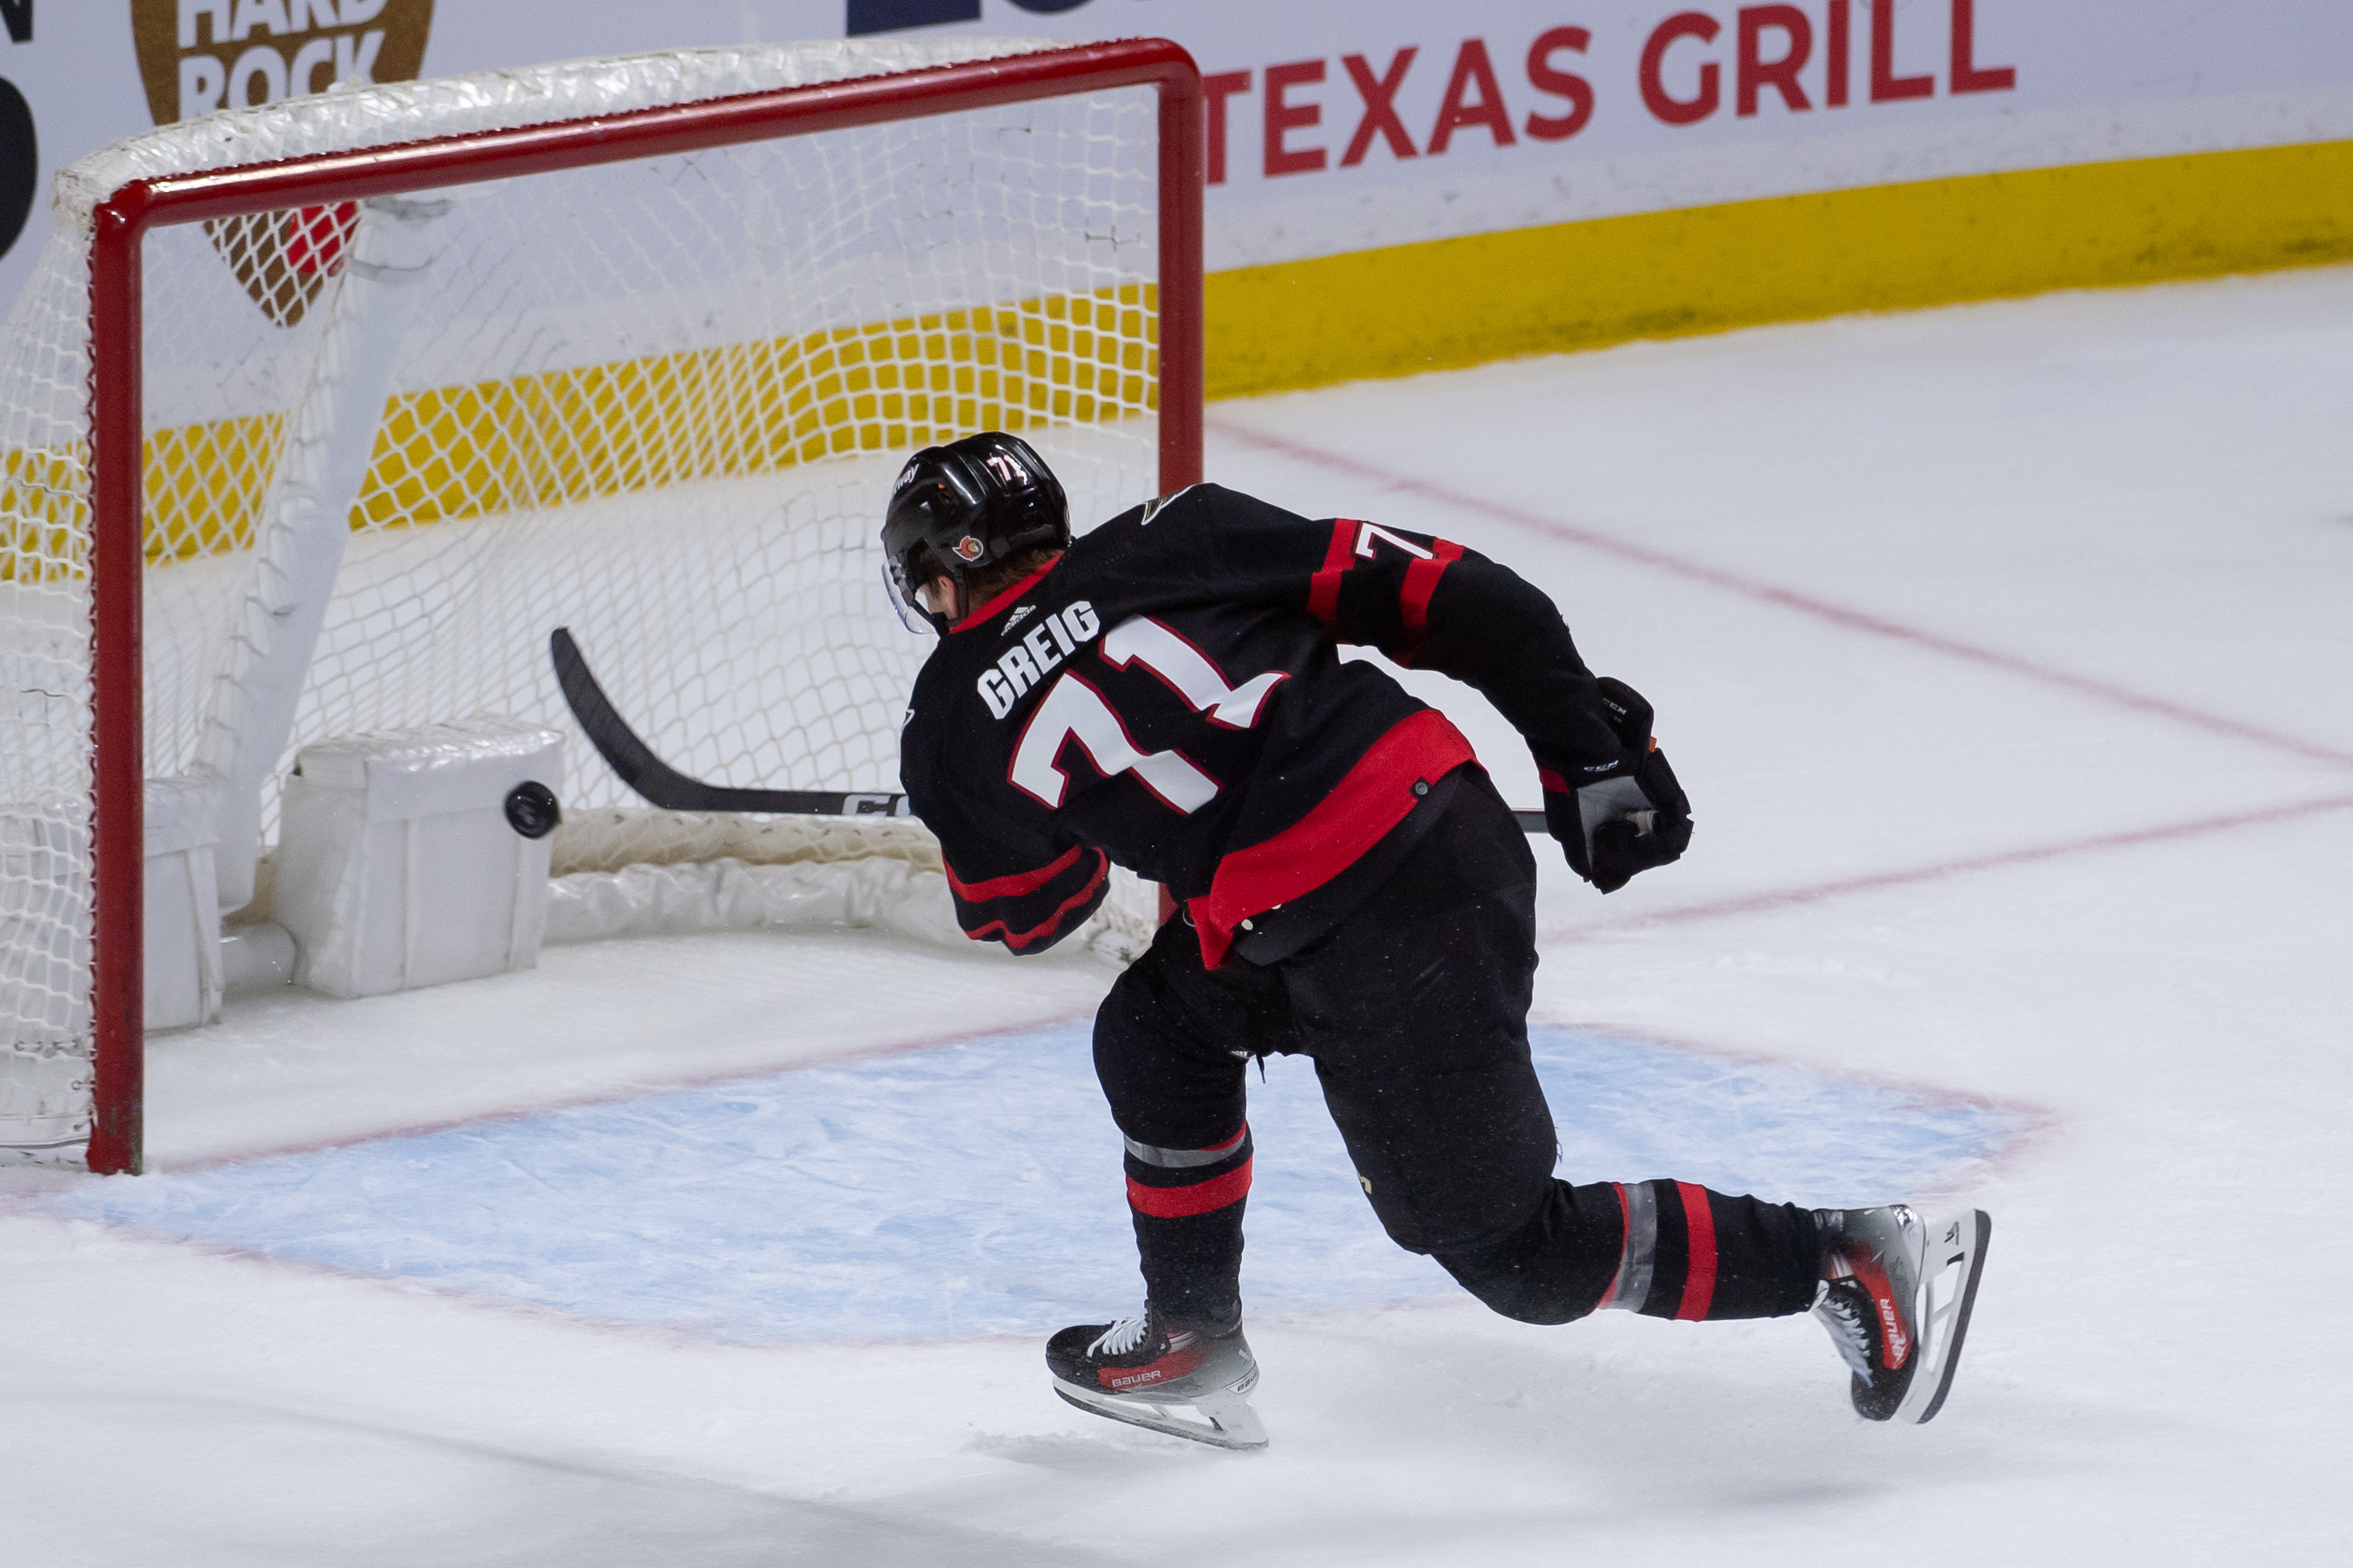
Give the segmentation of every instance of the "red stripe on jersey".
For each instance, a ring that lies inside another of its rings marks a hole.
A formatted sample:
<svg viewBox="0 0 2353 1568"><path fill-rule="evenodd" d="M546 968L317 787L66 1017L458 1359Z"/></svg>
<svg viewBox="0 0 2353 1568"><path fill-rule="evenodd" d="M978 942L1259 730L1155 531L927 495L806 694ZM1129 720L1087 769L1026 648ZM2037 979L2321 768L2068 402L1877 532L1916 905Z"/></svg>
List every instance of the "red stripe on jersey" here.
<svg viewBox="0 0 2353 1568"><path fill-rule="evenodd" d="M1333 533L1324 565L1311 579L1306 613L1330 628L1335 625L1341 580L1349 566L1355 533L1362 525L1358 520L1336 519L1333 525Z"/></svg>
<svg viewBox="0 0 2353 1568"><path fill-rule="evenodd" d="M1712 1213L1705 1189L1689 1183L1676 1182L1687 1220L1689 1265L1681 1302L1674 1317L1680 1321L1703 1321L1711 1306L1718 1268L1718 1262Z"/></svg>
<svg viewBox="0 0 2353 1568"><path fill-rule="evenodd" d="M1462 555L1462 547L1443 540L1433 540L1431 559L1415 559L1408 565L1399 595L1404 634L1399 662L1410 664L1428 635L1428 610L1431 598L1448 566Z"/></svg>
<svg viewBox="0 0 2353 1568"><path fill-rule="evenodd" d="M1080 889L1058 907L1040 923L1024 931L1013 932L1005 920L995 921L976 929L967 929L966 935L975 941L988 940L993 933L1003 932L1006 944L1014 952L1019 952L1038 938L1058 931L1062 919L1069 911L1083 903L1105 879L1109 860L1098 851L1095 870Z"/></svg>
<svg viewBox="0 0 2353 1568"><path fill-rule="evenodd" d="M1128 1200L1134 1210L1153 1217L1168 1218L1187 1217L1213 1211L1241 1200L1250 1189L1254 1160L1249 1160L1235 1170L1209 1181L1187 1186L1158 1188L1145 1186L1131 1178L1127 1180Z"/></svg>
<svg viewBox="0 0 2353 1568"><path fill-rule="evenodd" d="M1207 968L1222 963L1239 921L1313 891L1357 861L1409 814L1418 798L1411 790L1417 781L1435 781L1457 766L1476 761L1474 750L1445 717L1435 710L1424 710L1398 722L1372 744L1335 788L1296 824L1260 844L1227 854L1219 864L1209 892L1187 904L1198 931Z"/></svg>
<svg viewBox="0 0 2353 1568"><path fill-rule="evenodd" d="M1073 845L1067 852L1048 865L1034 871L1008 875L974 883L965 882L943 858L947 880L959 896L969 902L982 902L1000 898L1016 897L1033 891L1075 863L1082 849L1082 846Z"/></svg>
<svg viewBox="0 0 2353 1568"><path fill-rule="evenodd" d="M1556 771L1539 766L1538 773L1540 786L1546 793L1567 795L1574 793L1574 787L1566 777Z"/></svg>
<svg viewBox="0 0 2353 1568"><path fill-rule="evenodd" d="M1060 559L1059 555L1054 559L1005 590L951 626L951 633L963 632L989 619L1033 586L1057 565Z"/></svg>

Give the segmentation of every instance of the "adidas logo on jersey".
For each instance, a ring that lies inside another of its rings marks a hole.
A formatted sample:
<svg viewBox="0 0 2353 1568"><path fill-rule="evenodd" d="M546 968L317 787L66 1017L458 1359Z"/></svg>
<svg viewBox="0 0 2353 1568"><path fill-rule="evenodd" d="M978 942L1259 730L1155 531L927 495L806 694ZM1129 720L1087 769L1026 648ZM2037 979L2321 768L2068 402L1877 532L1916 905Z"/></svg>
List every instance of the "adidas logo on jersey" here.
<svg viewBox="0 0 2353 1568"><path fill-rule="evenodd" d="M1008 616L1004 629L1004 635L1009 636L1014 629L1035 610L1035 605L1024 605L1018 607Z"/></svg>
<svg viewBox="0 0 2353 1568"><path fill-rule="evenodd" d="M989 668L982 671L975 687L994 717L1002 720L1010 714L1018 698L1102 631L1100 620L1090 601L1077 600L1062 609L1044 615Z"/></svg>

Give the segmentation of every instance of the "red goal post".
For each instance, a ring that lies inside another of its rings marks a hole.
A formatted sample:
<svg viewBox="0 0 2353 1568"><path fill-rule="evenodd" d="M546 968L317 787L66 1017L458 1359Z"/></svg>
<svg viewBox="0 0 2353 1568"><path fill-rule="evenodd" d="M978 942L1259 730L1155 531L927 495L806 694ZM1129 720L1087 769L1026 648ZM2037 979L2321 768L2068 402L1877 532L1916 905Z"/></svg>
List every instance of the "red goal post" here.
<svg viewBox="0 0 2353 1568"><path fill-rule="evenodd" d="M1166 492L1198 481L1201 465L1203 106L1199 70L1183 48L1166 40L1144 39L1081 46L848 80L132 182L95 205L90 255L90 725L93 757L91 847L92 1124L86 1161L94 1173L136 1173L142 1168L143 1098L142 934L142 240L158 228L301 209L1019 103L1092 90L1147 86L1158 93L1158 484Z"/></svg>

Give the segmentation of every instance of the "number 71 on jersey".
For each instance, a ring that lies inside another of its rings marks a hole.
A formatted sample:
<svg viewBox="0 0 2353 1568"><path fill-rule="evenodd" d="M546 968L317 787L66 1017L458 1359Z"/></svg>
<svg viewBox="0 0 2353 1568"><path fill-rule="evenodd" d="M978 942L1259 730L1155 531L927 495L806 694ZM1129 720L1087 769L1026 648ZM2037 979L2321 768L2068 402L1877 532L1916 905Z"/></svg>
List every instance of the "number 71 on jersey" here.
<svg viewBox="0 0 2353 1568"><path fill-rule="evenodd" d="M1131 774L1165 805L1187 816L1214 800L1221 785L1175 748L1148 753L1136 745L1124 722L1098 689L1074 671L1064 671L1039 705L1017 745L1010 772L1011 782L1050 809L1060 807L1068 779L1057 761L1066 742L1076 740L1103 775ZM1255 726L1272 690L1285 677L1285 671L1269 671L1234 688L1208 658L1176 631L1155 619L1139 616L1121 623L1103 638L1101 655L1116 669L1140 664L1218 727L1242 731Z"/></svg>

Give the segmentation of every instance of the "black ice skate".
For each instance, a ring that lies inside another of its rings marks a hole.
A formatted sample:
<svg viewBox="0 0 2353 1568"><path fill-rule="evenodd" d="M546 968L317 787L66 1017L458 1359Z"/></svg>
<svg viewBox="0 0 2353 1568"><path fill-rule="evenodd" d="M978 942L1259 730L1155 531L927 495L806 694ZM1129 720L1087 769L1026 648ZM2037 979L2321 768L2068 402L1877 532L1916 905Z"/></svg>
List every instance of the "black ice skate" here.
<svg viewBox="0 0 2353 1568"><path fill-rule="evenodd" d="M1069 1404L1108 1418L1230 1449L1264 1447L1268 1435L1246 1397L1258 1381L1259 1370L1239 1323L1220 1334L1200 1327L1170 1326L1149 1306L1145 1316L1111 1323L1069 1327L1053 1335L1045 1351L1056 1394Z"/></svg>
<svg viewBox="0 0 2353 1568"><path fill-rule="evenodd" d="M1822 1277L1813 1309L1852 1373L1852 1397L1857 1412L1871 1420L1924 1423L1936 1416L1950 1389L1977 1292L1990 1230L1989 1216L1976 1209L1930 1222L1905 1205L1863 1209L1815 1211L1822 1239Z"/></svg>

